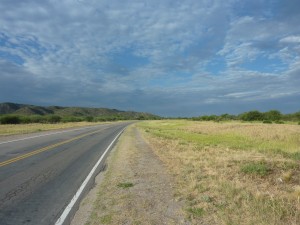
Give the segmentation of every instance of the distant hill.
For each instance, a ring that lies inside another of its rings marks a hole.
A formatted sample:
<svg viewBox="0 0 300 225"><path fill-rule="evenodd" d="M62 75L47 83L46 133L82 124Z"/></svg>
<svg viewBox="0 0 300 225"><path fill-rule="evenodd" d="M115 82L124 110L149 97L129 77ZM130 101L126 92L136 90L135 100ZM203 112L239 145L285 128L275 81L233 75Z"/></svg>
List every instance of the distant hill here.
<svg viewBox="0 0 300 225"><path fill-rule="evenodd" d="M157 119L161 117L148 113L141 112L127 111L121 111L116 109L100 108L73 107L50 106L48 107L39 106L23 104L12 103L6 102L8 103L0 103L0 115L6 114L27 115L27 116L32 115L50 115L67 116L84 117L91 116L95 117L108 116L119 116L123 118L130 119Z"/></svg>

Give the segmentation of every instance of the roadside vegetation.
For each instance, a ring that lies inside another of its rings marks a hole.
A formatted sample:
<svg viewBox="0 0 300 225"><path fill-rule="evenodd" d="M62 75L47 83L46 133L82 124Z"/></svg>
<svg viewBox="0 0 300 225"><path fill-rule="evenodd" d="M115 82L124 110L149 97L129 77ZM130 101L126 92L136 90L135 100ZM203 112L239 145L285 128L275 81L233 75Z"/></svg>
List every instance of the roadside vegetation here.
<svg viewBox="0 0 300 225"><path fill-rule="evenodd" d="M52 124L59 123L80 122L102 122L109 121L130 120L140 120L155 119L155 118L143 116L141 114L140 116L135 118L131 117L128 117L120 115L116 115L96 116L97 117L89 116L70 116L48 115L22 115L6 114L4 115L0 115L0 124L28 124L33 123Z"/></svg>
<svg viewBox="0 0 300 225"><path fill-rule="evenodd" d="M93 208L88 213L89 215L81 220L79 214L75 216L72 225L80 225L84 224L88 225L111 224L109 225L124 224L190 224L187 220L181 206L182 202L174 200L173 178L166 170L162 163L153 152L145 140L141 135L140 131L136 129L136 123L128 127L120 138L115 148L108 158L106 170L102 175L103 176L97 188L97 196L90 196L83 201L79 211L92 199Z"/></svg>
<svg viewBox="0 0 300 225"><path fill-rule="evenodd" d="M180 120L162 120L160 121L147 121L139 123L139 127L157 155L176 179L176 197L186 202L185 211L187 216L193 224L300 224L300 126L296 124L277 124L242 122L235 121L223 122ZM249 116L257 122L258 117L252 118L252 113L244 114L245 118ZM285 117L269 118L270 121L277 120ZM261 121L265 120L268 114L264 114L264 117L259 119Z"/></svg>
<svg viewBox="0 0 300 225"><path fill-rule="evenodd" d="M81 127L95 125L100 124L105 122L92 123L90 122L69 122L67 123L62 123L44 124L40 123L26 124L6 124L0 125L0 137L3 136L13 135L20 134L24 134L33 133L37 132L54 130Z"/></svg>
<svg viewBox="0 0 300 225"><path fill-rule="evenodd" d="M132 120L140 120L157 119L161 117L154 116L147 114L143 115L141 112L139 115L128 116L124 115L114 115L92 116L70 116L48 115L26 115L8 114L0 115L0 136L10 135L17 134L24 134L57 129L64 129L74 127L78 127L94 125L101 123L108 122L112 122Z"/></svg>

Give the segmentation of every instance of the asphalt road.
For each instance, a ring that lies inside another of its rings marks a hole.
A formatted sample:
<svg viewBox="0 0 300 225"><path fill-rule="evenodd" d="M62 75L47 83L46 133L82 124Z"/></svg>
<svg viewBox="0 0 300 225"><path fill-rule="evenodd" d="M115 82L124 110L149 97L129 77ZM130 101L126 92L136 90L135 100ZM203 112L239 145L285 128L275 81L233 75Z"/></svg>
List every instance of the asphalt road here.
<svg viewBox="0 0 300 225"><path fill-rule="evenodd" d="M0 142L0 225L53 225L61 215L68 204L74 195L103 153L115 138L129 123L117 123L115 124L108 124L43 136L10 142ZM102 162L96 172L99 172L103 166ZM87 189L91 186L94 179L88 185Z"/></svg>

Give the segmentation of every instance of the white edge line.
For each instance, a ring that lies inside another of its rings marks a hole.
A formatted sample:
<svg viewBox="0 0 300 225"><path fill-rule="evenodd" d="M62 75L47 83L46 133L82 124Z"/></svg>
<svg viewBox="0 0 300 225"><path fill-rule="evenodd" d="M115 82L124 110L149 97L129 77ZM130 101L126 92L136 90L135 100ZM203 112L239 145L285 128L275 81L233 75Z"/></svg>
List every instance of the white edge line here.
<svg viewBox="0 0 300 225"><path fill-rule="evenodd" d="M3 144L19 141L30 139L36 138L39 137L47 136L57 134L68 132L76 131L78 130L82 130L98 126L99 125L94 125L96 126L92 126L81 128L75 129L62 131L49 133L47 134L43 134L29 137L18 139L13 140L4 142L0 142L0 145ZM101 123L100 125L102 125Z"/></svg>
<svg viewBox="0 0 300 225"><path fill-rule="evenodd" d="M118 133L118 134L106 149L105 151L97 162L92 169L75 194L68 205L67 205L65 209L59 218L56 222L55 225L62 225L65 221L70 212L86 186L89 181L95 172L97 168L109 150L114 143L121 134L124 130L125 130L126 126L122 131Z"/></svg>

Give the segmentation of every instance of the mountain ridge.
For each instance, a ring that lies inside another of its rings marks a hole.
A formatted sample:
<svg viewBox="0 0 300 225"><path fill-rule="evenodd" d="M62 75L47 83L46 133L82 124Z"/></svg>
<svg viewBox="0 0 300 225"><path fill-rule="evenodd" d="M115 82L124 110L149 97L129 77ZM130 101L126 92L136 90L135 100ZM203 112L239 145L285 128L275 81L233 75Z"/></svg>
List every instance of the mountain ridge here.
<svg viewBox="0 0 300 225"><path fill-rule="evenodd" d="M40 106L28 104L21 104L9 102L0 103L0 115L12 114L29 116L34 115L41 115L39 116L47 115L70 116L75 116L82 117L91 116L95 117L102 116L120 116L133 119L142 118L140 117L149 118L160 118L159 116L149 113L145 112L125 111L120 110L116 109L104 108L77 107L52 106Z"/></svg>

